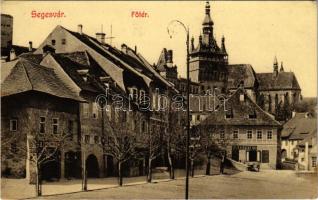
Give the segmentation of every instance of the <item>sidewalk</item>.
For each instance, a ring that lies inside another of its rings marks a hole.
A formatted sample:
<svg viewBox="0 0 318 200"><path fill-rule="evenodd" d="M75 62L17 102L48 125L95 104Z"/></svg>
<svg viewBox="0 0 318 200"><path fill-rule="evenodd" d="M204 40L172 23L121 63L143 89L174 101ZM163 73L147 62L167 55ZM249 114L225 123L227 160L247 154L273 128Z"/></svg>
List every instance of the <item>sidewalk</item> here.
<svg viewBox="0 0 318 200"><path fill-rule="evenodd" d="M16 199L35 198L35 185L30 185L26 179L15 179L1 178L1 195L2 199ZM80 179L66 180L68 179L63 179L53 182L43 182L42 187L42 195L45 196L72 193L82 192L82 180ZM118 185L118 177L109 177L107 178L88 178L88 190L95 190L120 187ZM146 176L140 176L136 177L123 177L123 187L135 185L146 184ZM153 173L153 178L152 182L162 182L173 181L169 177L168 171L163 173ZM185 170L181 170L177 169L175 172L175 179L184 179L185 175ZM195 177L201 177L205 175L205 170L201 169L195 169ZM211 166L211 175L219 175L219 168L216 166ZM230 174L232 174L232 172L229 168L225 170Z"/></svg>
<svg viewBox="0 0 318 200"><path fill-rule="evenodd" d="M30 185L26 179L15 179L1 178L1 195L2 199L16 199L35 198L35 185ZM52 182L44 182L42 186L42 195L45 196L62 194L82 192L82 180L80 179L66 180L68 179L61 179L60 181ZM107 178L88 178L88 190L96 190L101 189L114 188L118 187L118 177L111 177ZM140 176L136 177L123 177L123 187L143 184L147 184L146 180L146 176ZM152 183L161 182L174 181L169 178L169 173L154 173ZM184 171L175 171L176 179L184 179ZM201 171L198 171L195 177L199 177L203 176Z"/></svg>

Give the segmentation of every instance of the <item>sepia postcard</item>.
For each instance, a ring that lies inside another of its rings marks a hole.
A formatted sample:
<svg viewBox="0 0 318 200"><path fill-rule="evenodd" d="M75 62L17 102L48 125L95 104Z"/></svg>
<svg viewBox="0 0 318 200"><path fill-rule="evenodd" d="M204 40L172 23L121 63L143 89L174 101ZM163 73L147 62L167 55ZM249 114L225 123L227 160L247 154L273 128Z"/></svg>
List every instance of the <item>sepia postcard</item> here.
<svg viewBox="0 0 318 200"><path fill-rule="evenodd" d="M317 1L67 1L22 1L1 1L1 199L314 199L318 198L317 133Z"/></svg>

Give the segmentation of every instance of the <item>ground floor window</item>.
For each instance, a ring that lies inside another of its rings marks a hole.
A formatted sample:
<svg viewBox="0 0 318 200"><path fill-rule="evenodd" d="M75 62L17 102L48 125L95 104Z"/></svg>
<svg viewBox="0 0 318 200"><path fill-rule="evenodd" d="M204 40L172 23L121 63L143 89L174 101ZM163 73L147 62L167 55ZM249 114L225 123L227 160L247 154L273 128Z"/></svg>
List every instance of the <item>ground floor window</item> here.
<svg viewBox="0 0 318 200"><path fill-rule="evenodd" d="M267 150L262 150L262 154L261 159L262 157L261 161L262 159L262 163L269 163L269 151Z"/></svg>

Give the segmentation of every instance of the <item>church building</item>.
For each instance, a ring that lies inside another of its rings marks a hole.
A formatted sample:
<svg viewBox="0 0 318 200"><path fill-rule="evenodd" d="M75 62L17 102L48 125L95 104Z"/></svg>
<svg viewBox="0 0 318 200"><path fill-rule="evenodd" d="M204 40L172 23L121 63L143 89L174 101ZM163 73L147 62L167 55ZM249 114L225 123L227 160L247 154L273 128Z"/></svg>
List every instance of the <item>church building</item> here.
<svg viewBox="0 0 318 200"><path fill-rule="evenodd" d="M199 37L196 46L192 36L190 47L190 94L204 94L215 90L219 93L230 94L234 93L239 87L243 87L250 98L264 110L269 113L275 115L276 119L280 121L284 121L291 117L291 113L294 105L298 103L301 99L301 89L294 73L284 71L283 62L279 70L277 58L275 56L273 67L273 71L268 73L256 73L252 65L248 64L229 64L228 59L228 53L225 46L225 39L223 35L220 47L214 36L214 23L211 16L211 9L208 1L205 6L205 15L202 24L202 33ZM186 79L178 77L177 66L173 64L173 51L164 48L161 53L158 62L154 67L161 75L174 84L181 93L185 94L186 90Z"/></svg>

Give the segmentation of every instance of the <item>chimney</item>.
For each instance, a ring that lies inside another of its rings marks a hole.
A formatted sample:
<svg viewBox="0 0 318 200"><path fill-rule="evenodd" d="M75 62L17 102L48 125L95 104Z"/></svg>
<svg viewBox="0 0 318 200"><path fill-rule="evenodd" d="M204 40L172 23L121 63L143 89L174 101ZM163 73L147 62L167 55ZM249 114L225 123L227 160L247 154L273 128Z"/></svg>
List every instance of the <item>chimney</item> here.
<svg viewBox="0 0 318 200"><path fill-rule="evenodd" d="M241 96L238 98L240 98L240 102L244 102L245 98L245 95L243 93L239 95Z"/></svg>
<svg viewBox="0 0 318 200"><path fill-rule="evenodd" d="M135 44L135 50L134 50L136 54L137 52L137 46Z"/></svg>
<svg viewBox="0 0 318 200"><path fill-rule="evenodd" d="M10 58L9 56L10 60L10 61L16 59L16 54L14 49L11 49L10 52Z"/></svg>
<svg viewBox="0 0 318 200"><path fill-rule="evenodd" d="M33 50L33 46L32 48L33 44L32 41L29 41L29 52L32 52Z"/></svg>
<svg viewBox="0 0 318 200"><path fill-rule="evenodd" d="M81 24L79 24L78 27L78 33L82 35L83 34L82 29L83 29L83 25Z"/></svg>
<svg viewBox="0 0 318 200"><path fill-rule="evenodd" d="M121 51L126 54L127 52L127 45L126 44L122 44L121 47Z"/></svg>
<svg viewBox="0 0 318 200"><path fill-rule="evenodd" d="M106 34L101 32L100 33L96 33L96 38L100 43L105 44L105 38Z"/></svg>
<svg viewBox="0 0 318 200"><path fill-rule="evenodd" d="M168 67L172 67L173 65L173 51L172 50L168 50L167 53L167 61L166 62L168 63L166 63Z"/></svg>

